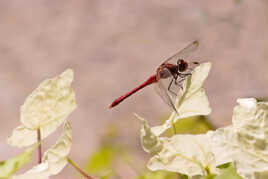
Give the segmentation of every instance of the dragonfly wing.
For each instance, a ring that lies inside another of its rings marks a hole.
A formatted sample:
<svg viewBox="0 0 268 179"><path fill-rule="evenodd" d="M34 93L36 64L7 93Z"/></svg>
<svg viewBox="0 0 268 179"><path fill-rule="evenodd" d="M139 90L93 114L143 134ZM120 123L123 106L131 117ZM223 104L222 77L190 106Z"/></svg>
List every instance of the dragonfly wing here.
<svg viewBox="0 0 268 179"><path fill-rule="evenodd" d="M192 53L198 48L199 44L199 42L197 41L193 41L193 42L187 45L186 47L179 51L177 53L170 57L166 60L165 61L164 63L168 63L166 62L176 64L177 62L177 60L182 59L186 59L184 58L190 57L188 56L192 54L190 53Z"/></svg>
<svg viewBox="0 0 268 179"><path fill-rule="evenodd" d="M159 79L156 85L155 84L155 89L157 93L167 105L171 107L173 110L177 112L175 105L175 101L177 96L177 91L173 89L175 91L172 91L171 87L175 85L174 79L175 80L167 68L162 69L165 70L169 73L170 73L170 77L165 79L159 78Z"/></svg>
<svg viewBox="0 0 268 179"><path fill-rule="evenodd" d="M165 90L164 88L163 90L163 87L160 81L155 85L155 89L157 93L162 99L165 103L175 111L177 111L175 106L173 102L171 97L169 95Z"/></svg>

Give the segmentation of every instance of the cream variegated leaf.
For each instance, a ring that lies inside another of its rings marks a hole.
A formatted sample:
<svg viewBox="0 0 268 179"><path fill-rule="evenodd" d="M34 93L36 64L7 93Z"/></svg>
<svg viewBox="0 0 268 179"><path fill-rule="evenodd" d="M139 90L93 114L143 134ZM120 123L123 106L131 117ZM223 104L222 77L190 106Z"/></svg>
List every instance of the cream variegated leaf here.
<svg viewBox="0 0 268 179"><path fill-rule="evenodd" d="M20 126L14 129L12 133L11 137L8 138L8 144L14 146L19 147L23 147L31 145L37 142L37 131L35 130L29 129L24 126L25 125L20 125ZM52 133L61 125L64 120L65 119L61 119L61 120L52 121L51 123L46 124L46 125L41 127L41 136L43 140L45 138Z"/></svg>
<svg viewBox="0 0 268 179"><path fill-rule="evenodd" d="M268 132L267 128L268 122L268 102L257 102L254 98L248 99L238 99L239 106L238 104L234 109L233 116L233 124L224 128L220 128L215 131L209 131L208 133L200 135L176 135L170 138L162 137L155 138L162 143L162 150L155 154L148 163L149 170L164 170L178 172L186 174L190 176L199 178L206 175L208 171L214 174L218 174L218 170L216 166L232 162L238 174L245 179L265 179L268 172Z"/></svg>
<svg viewBox="0 0 268 179"><path fill-rule="evenodd" d="M43 81L26 99L24 103L21 107L21 121L23 125L30 129L36 129L57 120L65 119L76 107L75 96L74 92L71 87L71 84L73 80L73 71L70 69L68 69L57 77Z"/></svg>
<svg viewBox="0 0 268 179"><path fill-rule="evenodd" d="M157 136L153 133L152 132L150 126L149 127L148 122L141 117L136 114L134 115L142 122L141 133L140 137L141 137L142 146L145 152L146 152L150 153L155 154L161 151L163 147L163 145L161 141L158 136Z"/></svg>
<svg viewBox="0 0 268 179"><path fill-rule="evenodd" d="M65 121L67 117L76 107L75 94L71 87L71 83L73 79L73 72L70 68L62 73L62 74L55 78L46 80L40 84L38 88L33 91L27 98L24 103L21 107L21 119L22 125L21 125L13 130L12 135L8 139L8 144L19 147L23 147L31 145L37 142L37 134L36 129L40 128L42 140L52 133Z"/></svg>
<svg viewBox="0 0 268 179"><path fill-rule="evenodd" d="M176 104L176 108L179 114L178 116L176 112L172 113L168 120L165 121L165 123L159 126L152 127L152 131L158 136L160 135L169 128L170 128L173 121L175 123L178 119L199 115L207 115L211 112L211 108L210 108L208 99L204 90L202 87L204 81L208 75L209 72L211 67L211 63L203 63L194 69L194 70L191 76L187 78L187 79L184 84L184 91L179 91L178 94Z"/></svg>
<svg viewBox="0 0 268 179"><path fill-rule="evenodd" d="M48 169L48 163L41 163L41 164L34 166L34 167L23 174L18 175L14 175L12 178L13 179L49 179L49 175L50 176L48 172L47 173Z"/></svg>
<svg viewBox="0 0 268 179"><path fill-rule="evenodd" d="M233 125L227 128L224 128L213 133L209 133L212 140L212 144L214 145L213 149L222 153L221 158L217 159L217 164L223 163L226 161L233 161L238 173L244 178L249 179L256 178L257 175L262 176L262 174L268 171L268 115L268 102L257 102L257 100L253 98L248 98L246 99L238 99L239 104L234 108L232 121Z"/></svg>
<svg viewBox="0 0 268 179"><path fill-rule="evenodd" d="M154 171L157 170L165 170L173 172L177 172L185 174L191 177L200 175L204 177L207 173L206 168L210 168L210 172L218 173L215 164L215 158L214 154L210 150L210 143L206 142L210 139L205 135L176 135L170 138L161 138L163 145L163 149L153 157L149 161L147 165L149 169Z"/></svg>
<svg viewBox="0 0 268 179"><path fill-rule="evenodd" d="M36 130L32 130L27 128L23 125L20 125L12 131L12 135L9 137L7 141L9 145L19 147L23 147L31 145L37 142L37 132ZM46 137L42 135L42 138Z"/></svg>
<svg viewBox="0 0 268 179"><path fill-rule="evenodd" d="M141 140L142 146L145 151L149 153L156 154L150 160L147 165L148 168L153 171L158 170L165 170L173 172L177 172L185 174L189 176L204 176L206 173L206 168L209 168L212 172L216 173L218 172L215 165L215 156L210 151L210 143L206 142L210 139L205 135L176 135L170 138L157 136L153 133L146 120L136 115L136 117L140 119L142 123L141 132Z"/></svg>
<svg viewBox="0 0 268 179"><path fill-rule="evenodd" d="M185 93L186 98L190 97L191 95L201 89L204 82L208 75L211 68L211 63L209 62L205 62L207 63L202 63L194 69L194 70L192 74L189 79L190 81L188 85L185 90L189 90L187 91L189 92Z"/></svg>
<svg viewBox="0 0 268 179"><path fill-rule="evenodd" d="M72 142L71 140L72 136L72 132L70 124L66 121L64 124L64 130L62 135L58 140L55 145L54 145L44 153L44 155L42 159L42 163L34 167L28 171L23 174L17 175L12 178L15 179L34 179L38 178L43 179L48 179L49 177L50 176L58 174L66 165L67 163L67 158L69 154L71 147Z"/></svg>
<svg viewBox="0 0 268 179"><path fill-rule="evenodd" d="M63 134L56 143L55 145L45 152L43 157L42 161L47 162L48 162L49 166L49 173L52 175L58 174L65 166L67 163L67 158L71 149L72 139L72 130L70 125L69 122L66 121L64 125L64 132Z"/></svg>

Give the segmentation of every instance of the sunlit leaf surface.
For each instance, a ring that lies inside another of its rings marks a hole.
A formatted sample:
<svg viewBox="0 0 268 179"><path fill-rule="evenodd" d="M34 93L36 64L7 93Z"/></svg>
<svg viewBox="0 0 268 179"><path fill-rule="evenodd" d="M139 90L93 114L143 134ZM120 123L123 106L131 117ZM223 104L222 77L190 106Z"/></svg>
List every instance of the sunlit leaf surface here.
<svg viewBox="0 0 268 179"><path fill-rule="evenodd" d="M45 152L43 157L42 160L44 162L48 162L49 169L49 173L52 175L58 174L65 166L67 163L67 158L70 152L72 143L72 130L70 125L69 122L66 121L64 125L64 131L63 135L59 138L55 145L53 146Z"/></svg>
<svg viewBox="0 0 268 179"><path fill-rule="evenodd" d="M43 139L53 132L64 122L67 117L76 107L75 98L75 94L70 85L73 79L73 72L70 68L57 77L43 81L38 88L33 91L26 99L24 103L21 107L21 113L20 117L23 124L13 130L11 137L9 137L8 142L10 145L20 147L31 145L37 142L37 134L36 130L41 127L41 135Z"/></svg>
<svg viewBox="0 0 268 179"><path fill-rule="evenodd" d="M268 166L268 138L268 134L267 130L268 126L268 103L262 102L258 102L252 98L247 99L238 99L239 106L238 104L234 109L233 116L233 124L224 128L217 129L216 131L209 131L208 133L199 135L175 135L169 138L165 137L157 137L153 139L154 143L162 143L163 148L152 157L148 163L148 168L152 170L164 170L182 173L192 177L203 177L217 175L220 179L225 176L231 176L235 178L239 178L236 172L242 177L246 179L255 179L253 178L263 179L267 176ZM233 167L224 170L216 167L230 162L233 163ZM153 135L149 127L146 135ZM142 129L149 124L142 122ZM152 146L149 151L157 151ZM151 141L142 141L142 144L149 143ZM142 138L142 140L152 140L149 138ZM141 131L142 137L144 135Z"/></svg>
<svg viewBox="0 0 268 179"><path fill-rule="evenodd" d="M16 175L11 178L14 179L49 179L49 175L50 177L48 170L48 163L42 163L40 164L36 166L35 166L31 169L25 173L20 175Z"/></svg>
<svg viewBox="0 0 268 179"><path fill-rule="evenodd" d="M71 148L71 143L72 131L69 123L66 121L64 124L64 130L62 135L58 140L54 146L53 146L45 152L42 161L42 163L34 167L28 171L23 174L14 176L13 178L16 179L40 179L47 179L49 176L58 174L65 166L67 163L67 158Z"/></svg>
<svg viewBox="0 0 268 179"><path fill-rule="evenodd" d="M253 98L248 99L238 99L239 104L234 108L233 117L233 125L225 128L220 129L215 132L209 132L208 135L212 140L213 148L216 151L214 152L223 153L217 157L217 164L225 163L228 161L234 162L238 173L240 175L244 178L255 178L256 173L260 174L268 171L268 134L267 130L268 124L268 102L258 102Z"/></svg>
<svg viewBox="0 0 268 179"><path fill-rule="evenodd" d="M141 134L140 133L141 138L142 146L144 150L145 151L149 153L156 154L162 150L163 146L163 144L161 140L159 140L159 137L154 134L151 130L151 129L146 120L145 120L136 114L136 117L139 118L142 123Z"/></svg>
<svg viewBox="0 0 268 179"><path fill-rule="evenodd" d="M217 173L215 162L215 156L211 153L210 148L211 147L209 142L206 142L210 139L205 135L176 135L170 138L159 137L163 144L163 148L160 152L153 156L149 161L147 165L149 169L154 171L157 170L164 170L181 173L191 176L201 175L204 176L207 174L206 168L208 167L212 173Z"/></svg>

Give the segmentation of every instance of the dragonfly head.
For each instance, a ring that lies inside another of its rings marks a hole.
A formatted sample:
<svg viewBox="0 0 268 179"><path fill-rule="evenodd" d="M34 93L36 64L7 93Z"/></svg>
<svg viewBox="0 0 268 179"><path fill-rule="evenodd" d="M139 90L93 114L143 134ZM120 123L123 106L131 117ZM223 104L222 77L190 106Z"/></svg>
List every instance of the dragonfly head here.
<svg viewBox="0 0 268 179"><path fill-rule="evenodd" d="M179 59L177 62L179 72L183 72L187 70L188 66L188 63L182 59Z"/></svg>

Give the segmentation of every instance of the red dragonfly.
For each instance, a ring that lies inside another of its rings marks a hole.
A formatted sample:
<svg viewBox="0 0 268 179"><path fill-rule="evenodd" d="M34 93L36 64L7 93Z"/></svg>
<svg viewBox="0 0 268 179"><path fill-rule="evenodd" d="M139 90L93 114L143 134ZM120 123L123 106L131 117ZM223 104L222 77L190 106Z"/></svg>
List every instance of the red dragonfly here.
<svg viewBox="0 0 268 179"><path fill-rule="evenodd" d="M183 83L188 76L192 74L193 67L200 64L197 62L187 62L186 60L189 56L193 52L197 49L199 44L198 41L194 41L178 52L169 58L164 61L157 69L155 74L151 76L143 83L129 92L113 101L109 108L111 108L117 105L127 98L133 94L146 86L156 83L156 91L166 104L168 104L173 110L177 112L174 104L176 99L178 90L183 89Z"/></svg>

